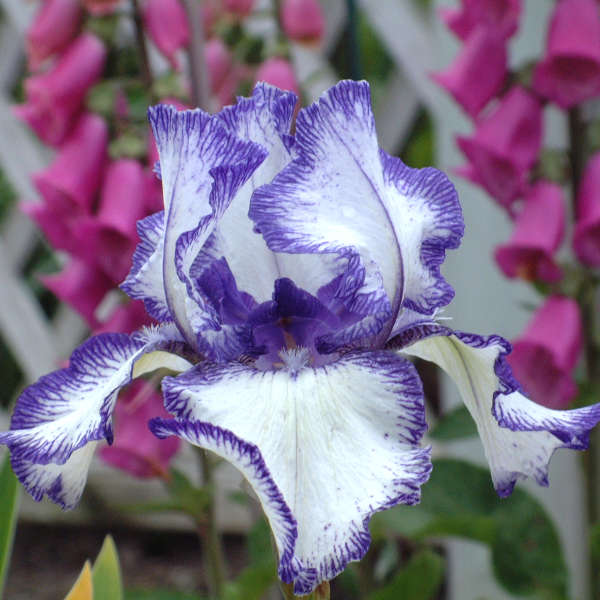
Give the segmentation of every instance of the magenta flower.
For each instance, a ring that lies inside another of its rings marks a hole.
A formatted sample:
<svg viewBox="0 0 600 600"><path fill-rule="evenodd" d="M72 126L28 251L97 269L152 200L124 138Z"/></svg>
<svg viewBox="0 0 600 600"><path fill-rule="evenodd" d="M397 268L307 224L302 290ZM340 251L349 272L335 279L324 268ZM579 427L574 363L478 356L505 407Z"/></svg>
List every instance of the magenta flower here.
<svg viewBox="0 0 600 600"><path fill-rule="evenodd" d="M572 372L580 356L582 348L582 324L578 305L573 299L562 296L552 296L537 310L522 336L513 343L513 351L507 358L515 376L527 394L538 403L553 409L565 408L577 393L577 386L572 376Z"/></svg>
<svg viewBox="0 0 600 600"><path fill-rule="evenodd" d="M40 277L41 282L60 299L75 309L88 323L93 328L100 325L95 314L96 309L108 291L114 288L113 282L101 271L96 267L74 257L60 273Z"/></svg>
<svg viewBox="0 0 600 600"><path fill-rule="evenodd" d="M80 240L77 234L77 224L81 216L78 216L69 211L57 210L42 202L29 202L27 203L21 203L19 207L29 218L35 222L53 248L59 250L63 250L72 254L77 254L79 251Z"/></svg>
<svg viewBox="0 0 600 600"><path fill-rule="evenodd" d="M258 69L255 76L256 81L263 81L283 90L289 90L299 95L299 86L292 66L288 60L278 57L271 57L262 63Z"/></svg>
<svg viewBox="0 0 600 600"><path fill-rule="evenodd" d="M319 42L322 37L325 26L325 21L321 6L318 0L284 0L281 6L281 23L284 31L288 38L299 41L312 42Z"/></svg>
<svg viewBox="0 0 600 600"><path fill-rule="evenodd" d="M218 92L223 86L227 86L227 81L232 75L234 65L231 53L220 37L213 37L205 44L205 56L211 87L214 94L218 96Z"/></svg>
<svg viewBox="0 0 600 600"><path fill-rule="evenodd" d="M564 203L562 190L558 185L541 180L529 190L522 210L517 217L514 230L509 242L497 248L495 254L496 261L506 276L511 278L520 277L526 280L552 282L560 280L562 276L561 270L552 257L560 245L564 235L565 221Z"/></svg>
<svg viewBox="0 0 600 600"><path fill-rule="evenodd" d="M526 191L528 183L528 174L539 154L542 137L542 107L537 99L521 87L513 87L501 100L490 115L480 121L473 137L457 136L457 142L470 163L459 169L458 173L486 189L502 206L509 209L513 201Z"/></svg>
<svg viewBox="0 0 600 600"><path fill-rule="evenodd" d="M45 73L29 77L25 82L26 103L15 107L15 114L29 125L42 140L51 145L59 145L66 137L83 105L87 92L99 79L103 71L106 57L106 49L100 40L93 34L83 33L71 44L52 69Z"/></svg>
<svg viewBox="0 0 600 600"><path fill-rule="evenodd" d="M600 153L596 153L587 163L580 185L577 197L577 221L574 234L573 245L577 257L583 264L593 267L600 266Z"/></svg>
<svg viewBox="0 0 600 600"><path fill-rule="evenodd" d="M94 335L109 332L117 332L130 334L144 326L148 326L155 323L148 315L145 310L143 302L138 300L131 300L120 304L115 308L106 320L102 322L100 326L94 329Z"/></svg>
<svg viewBox="0 0 600 600"><path fill-rule="evenodd" d="M103 174L106 159L108 140L108 129L103 119L96 114L84 114L80 119L70 135L60 149L51 165L42 171L33 175L34 184L50 209L57 213L90 214Z"/></svg>
<svg viewBox="0 0 600 600"><path fill-rule="evenodd" d="M600 17L598 6L595 0L560 0L555 7L548 33L546 58L536 66L533 82L534 88L538 93L555 102L564 109L600 94Z"/></svg>
<svg viewBox="0 0 600 600"><path fill-rule="evenodd" d="M161 53L168 59L174 69L178 69L178 62L176 56L177 51L188 44L190 34L185 10L179 0L146 0L143 9L143 19L147 33Z"/></svg>
<svg viewBox="0 0 600 600"><path fill-rule="evenodd" d="M485 27L477 27L468 37L462 50L455 60L446 70L432 75L435 81L453 96L456 100L471 117L476 117L486 104L501 91L507 72L507 55L505 42L495 31Z"/></svg>
<svg viewBox="0 0 600 600"><path fill-rule="evenodd" d="M451 30L462 40L466 40L475 28L481 25L491 28L499 35L505 39L513 35L518 27L521 10L521 0L462 0L462 8L444 8L440 10L440 16L447 26Z"/></svg>
<svg viewBox="0 0 600 600"><path fill-rule="evenodd" d="M157 438L148 428L148 422L158 414L165 418L170 416L164 408L162 396L146 381L135 381L120 397L114 412L115 439L113 445L101 448L99 455L105 462L138 478L167 477L170 462L179 449L180 439L174 436L164 439Z"/></svg>
<svg viewBox="0 0 600 600"><path fill-rule="evenodd" d="M254 6L254 0L222 0L222 3L225 10L239 17L245 17L249 15L252 10Z"/></svg>
<svg viewBox="0 0 600 600"><path fill-rule="evenodd" d="M26 44L29 66L30 70L37 70L45 59L62 50L71 42L76 35L82 22L83 12L79 0L46 0L41 6L27 31L26 38Z"/></svg>
<svg viewBox="0 0 600 600"><path fill-rule="evenodd" d="M96 215L87 217L79 226L80 244L79 249L86 261L94 263L116 284L122 281L129 271L132 256L138 240L136 229L136 222L147 214L145 198L146 188L144 169L139 162L129 159L122 159L109 164L103 184L99 209Z"/></svg>

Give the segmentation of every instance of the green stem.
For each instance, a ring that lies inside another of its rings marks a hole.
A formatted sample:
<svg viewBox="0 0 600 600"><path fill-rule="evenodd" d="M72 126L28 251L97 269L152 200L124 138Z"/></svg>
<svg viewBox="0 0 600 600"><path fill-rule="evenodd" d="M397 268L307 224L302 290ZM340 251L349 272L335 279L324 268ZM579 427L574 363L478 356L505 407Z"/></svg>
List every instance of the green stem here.
<svg viewBox="0 0 600 600"><path fill-rule="evenodd" d="M297 599L308 600L330 600L330 586L328 580L320 584L311 594L303 596L296 596L293 592L293 584L280 584L285 600L293 600Z"/></svg>
<svg viewBox="0 0 600 600"><path fill-rule="evenodd" d="M579 292L577 299L581 310L584 335L584 355L587 379L594 389L600 389L600 349L596 341L596 330L597 326L596 315L597 310L595 281L588 272L586 278ZM590 443L588 451L583 455L583 464L585 476L586 499L589 528L600 520L600 492L599 488L600 476L600 434L599 430L592 430L590 437ZM577 215L577 196L586 158L586 148L585 127L579 107L574 107L568 112L569 130L572 200L573 214ZM590 551L590 598L600 598L600 572Z"/></svg>
<svg viewBox="0 0 600 600"><path fill-rule="evenodd" d="M202 470L203 486L210 491L210 499L207 504L205 513L206 519L197 523L198 529L205 550L208 565L207 578L211 597L217 600L221 600L224 596L224 589L226 581L226 570L222 544L216 521L214 493L215 486L213 472L213 466L208 451L199 449L199 453Z"/></svg>
<svg viewBox="0 0 600 600"><path fill-rule="evenodd" d="M149 92L153 95L153 78L150 66L146 44L143 25L138 0L130 0L131 4L136 36L136 41L140 58L142 79Z"/></svg>

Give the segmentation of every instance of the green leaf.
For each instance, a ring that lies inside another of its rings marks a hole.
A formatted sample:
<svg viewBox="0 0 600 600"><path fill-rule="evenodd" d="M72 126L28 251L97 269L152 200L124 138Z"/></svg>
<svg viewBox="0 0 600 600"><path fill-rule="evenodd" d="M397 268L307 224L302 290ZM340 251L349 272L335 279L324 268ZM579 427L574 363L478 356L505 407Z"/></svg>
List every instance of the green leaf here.
<svg viewBox="0 0 600 600"><path fill-rule="evenodd" d="M17 521L19 500L20 496L20 489L17 478L14 474L10 465L9 455L7 452L0 471L0 519L0 597L2 597L2 592L10 561Z"/></svg>
<svg viewBox="0 0 600 600"><path fill-rule="evenodd" d="M566 598L567 571L560 542L553 524L542 506L530 495L522 489L515 490L510 498L500 499L495 493L488 470L459 460L444 459L435 461L431 479L424 487L421 503L414 507L400 506L377 515L372 519L373 532L380 535L398 534L418 539L430 536L458 536L488 544L492 553L493 570L499 582L508 592L520 594L537 594L543 597Z"/></svg>
<svg viewBox="0 0 600 600"><path fill-rule="evenodd" d="M442 417L429 433L431 438L441 441L446 441L460 439L477 435L477 428L467 408L463 405L446 413Z"/></svg>
<svg viewBox="0 0 600 600"><path fill-rule="evenodd" d="M424 550L413 556L407 564L394 578L391 583L369 595L367 600L396 600L403 598L414 600L428 600L433 599L443 580L444 570L444 561L442 557L429 550Z"/></svg>
<svg viewBox="0 0 600 600"><path fill-rule="evenodd" d="M94 593L94 600L122 600L123 596L123 591L121 579L121 573L117 551L112 536L107 535L92 570L92 577Z"/></svg>

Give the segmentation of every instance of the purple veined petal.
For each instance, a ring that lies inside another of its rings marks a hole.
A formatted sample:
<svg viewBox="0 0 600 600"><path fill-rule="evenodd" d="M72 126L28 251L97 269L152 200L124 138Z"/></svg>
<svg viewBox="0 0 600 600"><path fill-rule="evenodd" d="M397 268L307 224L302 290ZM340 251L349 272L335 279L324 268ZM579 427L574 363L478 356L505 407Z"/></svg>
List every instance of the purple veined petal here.
<svg viewBox="0 0 600 600"><path fill-rule="evenodd" d="M338 361L319 368L307 367L309 353L303 348L282 353L284 368L278 371L260 371L237 363L201 365L175 378L169 377L162 380L166 406L178 419L152 421L151 428L159 437L174 434L223 456L243 472L258 496L272 528L279 554L279 574L284 582L294 582L295 594L309 594L322 580L329 580L343 570L346 564L363 556L370 542L367 525L373 513L400 503L413 504L419 501L421 485L428 479L431 468L429 448L420 448L419 443L426 428L421 384L414 368L409 362L387 351L351 353Z"/></svg>
<svg viewBox="0 0 600 600"><path fill-rule="evenodd" d="M262 236L254 230L254 224L248 217L250 198L256 188L271 181L292 159L288 149L293 139L289 136L297 97L293 93L285 92L267 84L258 83L250 98L238 98L237 104L224 109L216 116L230 133L258 144L267 152L266 158L238 191L220 220L211 241L197 259L196 270L208 266L213 260L226 259L240 289L250 294L259 302L269 300L273 282L285 271L279 263L289 257L277 257L267 246Z"/></svg>
<svg viewBox="0 0 600 600"><path fill-rule="evenodd" d="M150 316L160 322L173 320L168 306L164 288L163 271L164 211L160 211L137 222L137 229L140 241L133 255L132 268L120 288L133 299L139 299L143 300L146 310Z"/></svg>
<svg viewBox="0 0 600 600"><path fill-rule="evenodd" d="M401 307L426 315L431 315L439 308L448 304L454 296L454 291L440 273L440 265L444 262L446 250L459 247L464 230L464 223L457 193L452 183L445 174L434 168L415 169L407 166L398 158L392 157L381 151L388 202L386 204L402 253L404 280L404 295ZM400 313L394 328L398 328L404 319Z"/></svg>
<svg viewBox="0 0 600 600"><path fill-rule="evenodd" d="M457 384L463 400L476 423L497 493L504 498L511 493L517 480L531 477L542 486L548 485L548 465L555 448L583 449L587 447L589 432L600 419L600 404L575 410L556 411L534 403L522 394L505 359L510 350L510 343L498 336L481 336L456 332L440 326L416 327L411 337L420 340L402 348L402 352L433 362L443 369ZM403 343L409 343L411 334L404 332Z"/></svg>
<svg viewBox="0 0 600 600"><path fill-rule="evenodd" d="M89 468L98 442L90 442L72 453L68 460L63 464L37 464L17 456L11 456L11 463L14 473L35 501L40 501L46 496L65 510L74 508L81 498L87 479Z"/></svg>
<svg viewBox="0 0 600 600"><path fill-rule="evenodd" d="M346 308L364 316L387 313L388 318L398 310L401 302L403 281L401 249L390 219L386 185L378 147L368 84L364 82L343 81L325 93L317 103L300 111L297 121L295 151L298 155L272 182L258 189L252 197L249 214L272 251L297 255L300 262L307 255L333 255L337 260L336 276L343 272L335 298L345 304ZM291 273L281 274L290 278L299 286L313 294L317 292L312 284ZM354 325L356 335L361 336L362 332ZM332 277L320 284L328 284Z"/></svg>
<svg viewBox="0 0 600 600"><path fill-rule="evenodd" d="M73 352L68 367L44 376L23 391L16 404L9 431L0 433L0 443L8 445L13 459L42 464L65 464L73 453L91 441L105 439L112 443L112 413L119 389L129 383L133 378L163 366L172 370L191 368L191 363L167 351L175 345L180 344L181 338L173 326L143 330L131 336L124 334L101 334L86 341Z"/></svg>
<svg viewBox="0 0 600 600"><path fill-rule="evenodd" d="M265 153L257 144L240 140L229 134L216 118L198 109L191 111L178 111L172 107L160 105L149 109L149 117L158 149L165 207L165 222L163 244L163 285L169 310L180 331L190 345L195 347L196 343L194 327L189 314L191 288L187 276L188 269L210 234L212 221L221 215L233 196L264 158Z"/></svg>

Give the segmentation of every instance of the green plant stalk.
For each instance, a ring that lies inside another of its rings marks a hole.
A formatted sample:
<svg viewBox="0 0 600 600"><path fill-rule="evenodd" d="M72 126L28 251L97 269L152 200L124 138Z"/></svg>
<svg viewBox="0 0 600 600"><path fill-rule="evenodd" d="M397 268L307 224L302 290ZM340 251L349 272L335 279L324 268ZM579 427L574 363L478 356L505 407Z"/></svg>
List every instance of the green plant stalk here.
<svg viewBox="0 0 600 600"><path fill-rule="evenodd" d="M141 67L142 73L141 73L144 84L149 92L153 95L153 78L150 66L146 44L143 25L138 0L130 0L131 4L136 36L136 41L140 58Z"/></svg>
<svg viewBox="0 0 600 600"><path fill-rule="evenodd" d="M220 534L217 526L216 519L214 493L215 486L213 472L213 467L209 454L206 450L199 449L199 453L203 478L203 486L211 491L210 498L205 511L206 518L202 522L197 521L198 529L204 548L208 565L207 578L211 597L217 600L224 598L226 579L226 572L225 561Z"/></svg>
<svg viewBox="0 0 600 600"><path fill-rule="evenodd" d="M328 580L320 584L311 594L303 596L296 596L293 592L293 584L287 584L281 583L280 586L284 596L285 600L293 600L297 599L308 600L330 600L330 586Z"/></svg>
<svg viewBox="0 0 600 600"><path fill-rule="evenodd" d="M600 389L600 351L596 339L596 290L592 274L589 272L579 291L577 299L581 310L584 336L584 356L587 379L595 389ZM568 116L569 126L569 149L571 173L572 205L574 218L577 214L577 196L586 158L585 127L580 110L577 106L569 110ZM600 495L598 485L600 481L600 433L595 429L590 432L590 448L583 454L583 464L585 479L587 509L589 529L600 520ZM600 570L590 550L589 569L589 590L591 598L600 598Z"/></svg>

